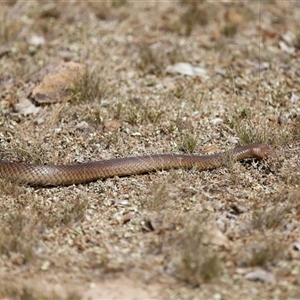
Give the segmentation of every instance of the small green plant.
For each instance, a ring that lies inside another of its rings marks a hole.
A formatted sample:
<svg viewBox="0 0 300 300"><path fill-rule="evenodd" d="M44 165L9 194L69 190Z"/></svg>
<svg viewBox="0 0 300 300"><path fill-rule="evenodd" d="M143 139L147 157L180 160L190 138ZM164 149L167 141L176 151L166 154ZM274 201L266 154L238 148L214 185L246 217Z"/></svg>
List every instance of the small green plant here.
<svg viewBox="0 0 300 300"><path fill-rule="evenodd" d="M183 135L182 142L182 149L185 153L189 153L189 154L193 153L196 147L197 143L197 138L192 135L188 133L186 133Z"/></svg>
<svg viewBox="0 0 300 300"><path fill-rule="evenodd" d="M122 103L117 103L116 107L114 109L114 119L119 120L121 119L122 114L123 110L123 106Z"/></svg>
<svg viewBox="0 0 300 300"><path fill-rule="evenodd" d="M230 37L234 37L234 36L237 32L238 27L237 24L229 24L225 25L222 31L222 33L225 35L223 36Z"/></svg>

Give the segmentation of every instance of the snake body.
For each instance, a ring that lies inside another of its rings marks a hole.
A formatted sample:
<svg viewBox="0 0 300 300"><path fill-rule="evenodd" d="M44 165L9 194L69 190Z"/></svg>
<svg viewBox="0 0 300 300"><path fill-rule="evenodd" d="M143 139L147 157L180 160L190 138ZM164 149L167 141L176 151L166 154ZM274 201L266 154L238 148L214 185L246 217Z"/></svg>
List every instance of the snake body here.
<svg viewBox="0 0 300 300"><path fill-rule="evenodd" d="M194 168L201 171L216 168L228 164L228 161L237 161L249 158L258 158L262 159L269 158L276 161L277 156L274 150L266 144L249 144L232 149L227 151L209 155L189 155L167 154L161 154L120 158L107 160L95 161L80 164L64 165L38 165L25 163L11 162L0 159L0 178L14 182L36 186L54 186L84 183L115 176L123 176L147 173L153 171L166 170L178 168L190 169Z"/></svg>

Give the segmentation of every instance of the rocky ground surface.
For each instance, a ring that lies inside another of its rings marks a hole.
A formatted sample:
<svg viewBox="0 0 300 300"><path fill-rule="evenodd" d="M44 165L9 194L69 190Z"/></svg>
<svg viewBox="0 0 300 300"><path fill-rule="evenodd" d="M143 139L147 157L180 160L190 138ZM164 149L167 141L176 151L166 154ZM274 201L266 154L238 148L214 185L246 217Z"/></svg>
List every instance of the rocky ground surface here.
<svg viewBox="0 0 300 300"><path fill-rule="evenodd" d="M4 160L44 164L67 164L129 156L160 153L212 153L255 142L267 143L277 151L279 162L250 160L209 171L179 170L153 172L149 174L101 180L92 183L49 188L33 187L12 183L2 178L0 184L0 299L9 299L300 299L300 194L299 189L300 87L300 4L286 1L231 3L224 1L119 1L1 1L0 8L0 154Z"/></svg>

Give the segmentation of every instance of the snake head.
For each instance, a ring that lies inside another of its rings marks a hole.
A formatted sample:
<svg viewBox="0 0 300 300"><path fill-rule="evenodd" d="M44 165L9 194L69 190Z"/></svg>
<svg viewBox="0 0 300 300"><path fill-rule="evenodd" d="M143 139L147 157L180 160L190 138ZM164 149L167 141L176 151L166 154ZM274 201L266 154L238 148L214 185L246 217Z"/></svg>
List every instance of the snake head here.
<svg viewBox="0 0 300 300"><path fill-rule="evenodd" d="M272 161L278 161L278 157L275 151L269 146L265 144L257 144L253 145L253 154L257 157L263 159L268 159Z"/></svg>

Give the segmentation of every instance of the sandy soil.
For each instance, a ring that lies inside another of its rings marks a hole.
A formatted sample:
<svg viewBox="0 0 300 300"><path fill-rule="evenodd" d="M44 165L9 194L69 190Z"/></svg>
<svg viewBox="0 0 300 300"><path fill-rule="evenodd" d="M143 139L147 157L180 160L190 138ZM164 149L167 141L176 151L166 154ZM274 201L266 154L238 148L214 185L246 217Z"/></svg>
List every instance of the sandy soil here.
<svg viewBox="0 0 300 300"><path fill-rule="evenodd" d="M20 185L0 179L0 299L299 299L300 267L299 199L300 75L300 4L286 1L231 3L224 1L120 1L2 1L0 5L0 151L1 159L46 164L64 164L137 155L160 153L212 153L255 142L266 143L275 149L279 158L278 162L250 160L209 171L175 170L119 178L115 177L86 184L47 188ZM80 72L65 76L63 86L51 86L51 92L57 90L58 94L47 98L50 87L40 87L42 80L63 62L80 64ZM189 63L189 74L181 74L187 70L173 68L179 62Z"/></svg>

